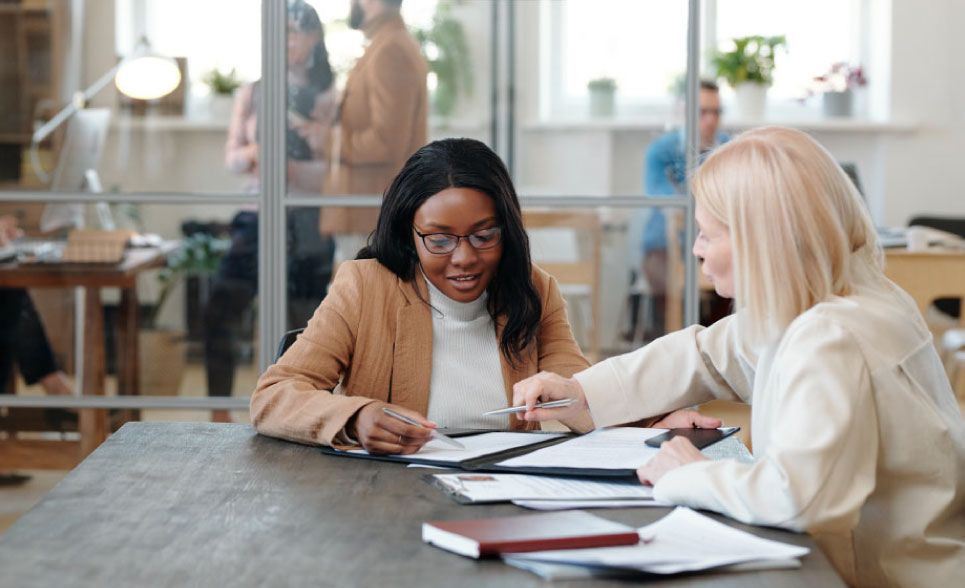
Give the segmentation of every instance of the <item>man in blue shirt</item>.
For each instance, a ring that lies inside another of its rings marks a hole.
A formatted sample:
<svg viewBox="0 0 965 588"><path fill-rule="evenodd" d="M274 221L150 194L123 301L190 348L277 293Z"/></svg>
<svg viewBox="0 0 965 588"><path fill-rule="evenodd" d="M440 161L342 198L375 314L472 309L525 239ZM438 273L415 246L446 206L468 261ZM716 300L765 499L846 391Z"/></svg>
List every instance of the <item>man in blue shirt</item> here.
<svg viewBox="0 0 965 588"><path fill-rule="evenodd" d="M682 195L686 193L686 140L682 129L678 129L660 136L647 150L645 163L644 182L646 197L656 197ZM666 297L667 265L667 221L665 213L660 208L652 208L650 216L645 226L641 243L643 255L643 270L655 298L654 329L658 334L663 333ZM700 151L698 162L702 162L712 150L730 139L729 135L719 130L721 107L718 85L712 81L701 80L699 95L699 129Z"/></svg>

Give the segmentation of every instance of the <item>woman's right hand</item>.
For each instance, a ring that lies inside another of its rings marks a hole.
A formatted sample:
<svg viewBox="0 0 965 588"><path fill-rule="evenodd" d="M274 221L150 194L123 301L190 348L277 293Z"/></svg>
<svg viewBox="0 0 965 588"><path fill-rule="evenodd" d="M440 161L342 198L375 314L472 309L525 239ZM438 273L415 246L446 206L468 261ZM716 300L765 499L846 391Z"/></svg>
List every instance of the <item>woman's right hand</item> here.
<svg viewBox="0 0 965 588"><path fill-rule="evenodd" d="M395 454L413 454L432 438L432 430L437 424L427 420L421 415L408 409L382 402L372 402L361 408L348 428L348 434L359 441L365 450L374 455ZM423 427L414 426L392 417L382 411L382 407L387 407L422 424Z"/></svg>
<svg viewBox="0 0 965 588"><path fill-rule="evenodd" d="M573 378L565 378L557 374L544 371L516 383L513 388L513 406L527 406L527 410L519 418L526 421L561 420L572 418L587 410L588 406L582 386ZM568 406L557 408L545 409L532 407L538 403L575 397L576 402Z"/></svg>

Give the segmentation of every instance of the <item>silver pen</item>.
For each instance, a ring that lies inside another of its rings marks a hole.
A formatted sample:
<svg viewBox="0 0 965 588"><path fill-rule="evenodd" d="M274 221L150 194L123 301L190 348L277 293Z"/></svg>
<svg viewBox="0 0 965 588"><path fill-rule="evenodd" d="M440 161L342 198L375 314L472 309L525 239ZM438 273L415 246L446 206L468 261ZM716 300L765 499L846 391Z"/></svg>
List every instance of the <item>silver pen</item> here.
<svg viewBox="0 0 965 588"><path fill-rule="evenodd" d="M569 406L576 402L576 398L566 398L558 400L535 404L533 408L556 408ZM527 411L527 407L525 405L521 405L490 411L483 413L483 416L488 416L508 414Z"/></svg>
<svg viewBox="0 0 965 588"><path fill-rule="evenodd" d="M422 428L427 428L418 422L412 419L394 411L386 407L382 407L382 411L387 415L409 424ZM435 429L431 429L433 437L460 449L465 449L464 445L452 438L442 433Z"/></svg>

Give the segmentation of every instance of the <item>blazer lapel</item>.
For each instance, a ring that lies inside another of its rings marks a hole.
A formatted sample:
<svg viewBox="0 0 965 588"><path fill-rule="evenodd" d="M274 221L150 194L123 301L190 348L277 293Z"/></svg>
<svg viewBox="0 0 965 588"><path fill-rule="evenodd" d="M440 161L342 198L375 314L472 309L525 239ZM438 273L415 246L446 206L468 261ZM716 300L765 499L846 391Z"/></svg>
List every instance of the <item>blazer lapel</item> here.
<svg viewBox="0 0 965 588"><path fill-rule="evenodd" d="M416 288L426 291L421 273L415 277L415 284L399 280L399 286L406 301L397 313L393 358L393 372L391 378L390 402L418 411L423 415L427 413L431 375L432 349L432 323L429 305L418 297ZM427 290L422 297L428 300Z"/></svg>

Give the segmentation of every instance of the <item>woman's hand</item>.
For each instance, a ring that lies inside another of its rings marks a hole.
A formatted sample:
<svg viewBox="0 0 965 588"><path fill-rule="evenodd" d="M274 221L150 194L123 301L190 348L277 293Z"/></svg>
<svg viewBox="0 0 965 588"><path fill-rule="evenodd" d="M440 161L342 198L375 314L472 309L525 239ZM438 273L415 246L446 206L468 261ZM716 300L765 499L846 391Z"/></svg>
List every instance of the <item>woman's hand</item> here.
<svg viewBox="0 0 965 588"><path fill-rule="evenodd" d="M379 402L373 402L363 407L356 415L347 428L349 435L359 441L365 450L374 455L395 454L411 454L416 452L431 439L432 430L437 425L415 412L395 405ZM387 407L424 425L423 427L414 426L392 417L382 411L382 407Z"/></svg>
<svg viewBox="0 0 965 588"><path fill-rule="evenodd" d="M657 454L645 465L637 469L637 475L642 484L653 485L668 472L683 465L709 459L700 452L687 438L677 436L662 444Z"/></svg>
<svg viewBox="0 0 965 588"><path fill-rule="evenodd" d="M0 246L5 246L11 241L21 236L22 232L18 226L18 221L16 217L12 215L0 215Z"/></svg>
<svg viewBox="0 0 965 588"><path fill-rule="evenodd" d="M653 428L717 428L722 425L722 421L715 417L704 415L695 410L683 409L668 413L664 418L649 426Z"/></svg>
<svg viewBox="0 0 965 588"><path fill-rule="evenodd" d="M516 383L513 388L513 406L527 406L527 411L518 418L527 421L539 421L557 419L568 419L576 416L582 412L588 410L588 406L582 386L574 378L565 378L554 373L544 371ZM575 397L576 402L566 407L547 409L531 408L538 403Z"/></svg>

